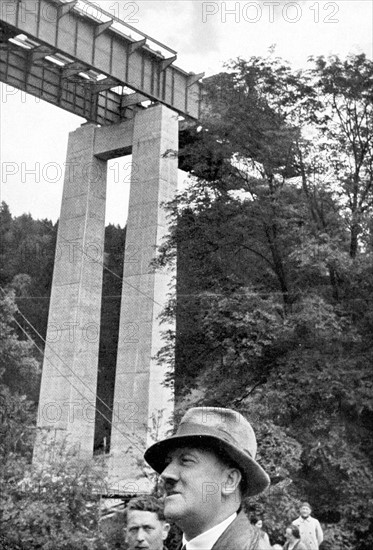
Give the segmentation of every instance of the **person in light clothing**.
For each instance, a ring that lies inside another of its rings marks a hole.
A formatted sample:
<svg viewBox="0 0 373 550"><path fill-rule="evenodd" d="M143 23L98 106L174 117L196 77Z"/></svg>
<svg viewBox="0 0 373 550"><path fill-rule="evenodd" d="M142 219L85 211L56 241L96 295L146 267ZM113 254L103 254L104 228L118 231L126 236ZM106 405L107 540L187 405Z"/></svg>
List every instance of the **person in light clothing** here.
<svg viewBox="0 0 373 550"><path fill-rule="evenodd" d="M318 550L320 545L323 540L323 532L319 521L311 516L312 508L308 502L303 502L300 507L300 515L297 519L293 521L293 525L297 526L299 528L301 540L305 545L307 550Z"/></svg>
<svg viewBox="0 0 373 550"><path fill-rule="evenodd" d="M156 443L145 451L145 459L154 470L161 474L165 490L165 518L174 521L183 531L183 550L260 550L260 539L258 531L250 522L241 505L243 497L256 495L265 490L269 484L269 477L255 459L257 446L254 432L249 422L239 413L230 409L224 409L212 407L197 407L189 410L182 419L175 435Z"/></svg>

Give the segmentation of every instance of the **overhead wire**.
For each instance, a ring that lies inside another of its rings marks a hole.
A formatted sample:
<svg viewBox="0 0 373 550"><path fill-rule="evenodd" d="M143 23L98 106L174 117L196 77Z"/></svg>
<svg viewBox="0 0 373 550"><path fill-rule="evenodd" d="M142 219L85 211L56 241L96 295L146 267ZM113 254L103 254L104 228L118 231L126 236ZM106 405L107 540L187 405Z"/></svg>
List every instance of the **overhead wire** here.
<svg viewBox="0 0 373 550"><path fill-rule="evenodd" d="M58 372L62 377L66 379L69 383L94 409L105 420L131 443L135 448L141 452L143 451L131 440L129 436L120 430L116 424L112 422L109 418L96 407L96 403L93 405L89 400L55 364L51 360L31 337L21 324L14 317L14 322L21 330L32 344L37 349ZM79 380L86 389L93 394L95 398L99 401L113 414L114 414L113 410L86 384L84 380L80 378L78 374L70 368L64 360L53 350L52 351L62 363L71 373L74 376ZM33 325L17 307L17 310L20 315L44 343L47 344L46 340L44 339ZM4 289L0 284L0 289L3 293L5 297L7 295Z"/></svg>
<svg viewBox="0 0 373 550"><path fill-rule="evenodd" d="M156 301L153 297L148 295L130 283L106 266L104 262L92 257L83 248L75 243L73 243L74 247L75 247L92 262L97 263L105 270L138 293L162 308L162 304ZM128 439L138 450L142 450L132 441L131 441L128 435L124 433L107 417L94 405L88 401L88 399L78 388L74 386L70 379L65 376L56 365L52 363L51 359L47 356L48 361L70 384L95 410L103 418L122 435ZM72 370L58 354L56 351L51 348L53 352L61 362L71 373L75 377L80 381L82 385L92 393L97 400L105 406L112 415L114 415L114 411L84 382L75 371ZM20 315L44 344L47 344L46 340L40 334L35 327L17 307L17 310ZM26 336L38 350L42 356L45 356L43 351L24 329L16 319L14 319L15 322ZM71 246L71 242L60 234L57 237L70 244ZM1 291L5 294L5 290L0 286Z"/></svg>

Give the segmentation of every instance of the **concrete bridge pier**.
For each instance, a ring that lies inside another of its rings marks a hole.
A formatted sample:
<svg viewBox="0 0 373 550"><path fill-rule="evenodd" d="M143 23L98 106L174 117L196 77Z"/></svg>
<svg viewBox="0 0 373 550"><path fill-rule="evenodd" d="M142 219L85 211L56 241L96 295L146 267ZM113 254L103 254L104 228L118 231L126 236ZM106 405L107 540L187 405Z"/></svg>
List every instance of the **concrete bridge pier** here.
<svg viewBox="0 0 373 550"><path fill-rule="evenodd" d="M162 345L161 334L168 327L160 326L158 317L166 300L172 273L155 272L150 264L167 231L166 213L161 204L174 198L177 186L178 162L175 152L178 148L178 115L160 104L137 114L135 119L132 154L132 173L127 228L118 350L115 385L114 406L109 474L109 481L114 490L121 492L150 490L149 482L144 474L142 455L151 438L162 436L168 428L173 408L173 397L170 390L163 387L164 371L153 358Z"/></svg>
<svg viewBox="0 0 373 550"><path fill-rule="evenodd" d="M150 489L142 459L143 452L152 437L160 437L169 427L168 423L173 409L173 395L163 385L164 371L155 363L154 356L162 344L161 332L167 328L159 324L158 316L165 302L172 273L154 272L150 264L167 230L167 219L161 204L171 199L176 192L177 178L178 115L163 105L158 104L136 113L134 119L103 127L87 124L70 134L56 252L38 415L38 435L34 450L34 464L40 464L51 460L51 449L63 446L83 459L93 457L93 448L101 306L104 241L107 160L132 152L132 169L122 293L109 471L109 483L113 490L134 492Z"/></svg>
<svg viewBox="0 0 373 550"><path fill-rule="evenodd" d="M64 185L56 248L54 269L38 413L38 432L34 452L34 462L49 461L51 451L58 452L64 447L84 458L92 457L93 444L98 359L105 215L106 185L106 162L97 158L94 154L96 128L95 124L87 124L72 132L69 138Z"/></svg>

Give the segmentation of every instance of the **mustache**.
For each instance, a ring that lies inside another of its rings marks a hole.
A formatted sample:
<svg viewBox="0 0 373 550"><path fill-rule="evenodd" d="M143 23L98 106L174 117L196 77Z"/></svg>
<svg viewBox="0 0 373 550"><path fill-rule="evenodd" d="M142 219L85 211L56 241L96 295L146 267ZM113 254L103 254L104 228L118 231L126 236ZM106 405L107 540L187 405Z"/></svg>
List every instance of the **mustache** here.
<svg viewBox="0 0 373 550"><path fill-rule="evenodd" d="M164 496L168 496L173 494L177 494L181 492L176 489L177 482L172 480L164 480L160 488L161 488L162 492Z"/></svg>

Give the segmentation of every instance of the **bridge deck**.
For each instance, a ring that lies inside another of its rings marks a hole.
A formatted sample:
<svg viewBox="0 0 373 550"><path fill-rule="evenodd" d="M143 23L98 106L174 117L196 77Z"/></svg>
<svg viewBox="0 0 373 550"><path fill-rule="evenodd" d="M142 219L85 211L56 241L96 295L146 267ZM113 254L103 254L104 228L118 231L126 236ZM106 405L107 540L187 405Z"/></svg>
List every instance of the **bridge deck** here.
<svg viewBox="0 0 373 550"><path fill-rule="evenodd" d="M8 84L47 101L88 120L102 125L111 124L132 116L133 109L147 101L160 102L174 110L184 117L199 118L202 95L202 84L198 81L204 74L187 73L173 64L176 59L174 51L87 1L77 0L67 2L63 0L8 0L0 4L0 80Z"/></svg>

